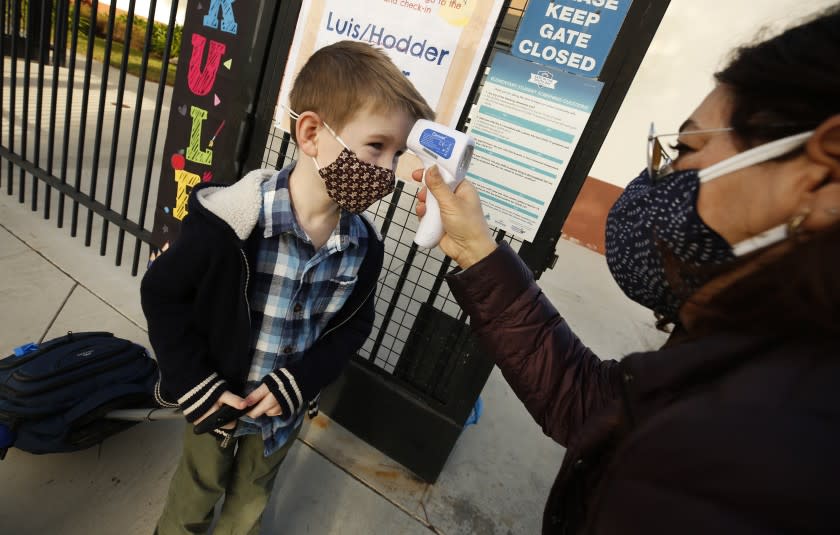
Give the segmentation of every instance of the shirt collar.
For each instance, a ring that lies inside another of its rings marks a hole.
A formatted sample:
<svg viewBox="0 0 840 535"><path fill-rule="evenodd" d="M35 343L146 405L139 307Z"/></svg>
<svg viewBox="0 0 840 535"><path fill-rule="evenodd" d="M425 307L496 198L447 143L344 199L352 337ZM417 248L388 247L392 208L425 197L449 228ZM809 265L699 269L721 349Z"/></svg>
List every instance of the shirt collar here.
<svg viewBox="0 0 840 535"><path fill-rule="evenodd" d="M264 181L262 185L263 195L263 201L261 209L259 223L263 230L264 237L268 238L286 233L292 234L304 241L309 242L309 238L299 224L294 214L289 193L289 178L295 162L275 174L271 179ZM363 234L361 217L342 209L340 213L339 222L328 240L328 244L338 250L343 250L352 245L357 247Z"/></svg>

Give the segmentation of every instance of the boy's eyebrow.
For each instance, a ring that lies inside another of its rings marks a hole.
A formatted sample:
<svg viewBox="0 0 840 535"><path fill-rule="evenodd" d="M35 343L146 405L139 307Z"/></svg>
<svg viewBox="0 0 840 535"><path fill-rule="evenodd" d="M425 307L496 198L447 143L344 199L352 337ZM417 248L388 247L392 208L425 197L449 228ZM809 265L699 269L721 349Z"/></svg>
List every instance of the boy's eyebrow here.
<svg viewBox="0 0 840 535"><path fill-rule="evenodd" d="M386 143L393 143L396 141L396 137L390 134L386 133L375 133L369 135L369 140L373 140L380 141ZM399 150L399 151L403 153L407 151L407 147L404 142Z"/></svg>

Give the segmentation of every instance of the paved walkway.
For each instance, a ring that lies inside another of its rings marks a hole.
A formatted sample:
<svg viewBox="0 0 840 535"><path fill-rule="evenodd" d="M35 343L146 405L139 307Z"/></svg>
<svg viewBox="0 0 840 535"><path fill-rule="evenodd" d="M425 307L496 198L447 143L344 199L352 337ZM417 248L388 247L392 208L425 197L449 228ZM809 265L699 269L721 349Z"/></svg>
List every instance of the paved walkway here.
<svg viewBox="0 0 840 535"><path fill-rule="evenodd" d="M479 424L466 428L436 485L426 484L322 415L308 424L281 471L264 524L264 533L364 534L373 533L517 534L537 533L543 504L564 451L544 436L503 381L496 370L482 393L486 411ZM181 421L142 423L95 448L72 454L36 456L13 450L0 465L0 524L8 534L118 534L149 533L160 510L180 446ZM0 355L6 355L20 343L48 339L68 331L107 330L148 345L138 298L139 279L113 266L113 260L83 246L82 242L2 193L0 209ZM559 268L546 274L541 285L585 340L605 357L657 345L660 335L651 329L647 314L628 303L610 280L601 256L574 244L561 242Z"/></svg>
<svg viewBox="0 0 840 535"><path fill-rule="evenodd" d="M495 370L483 391L484 415L479 424L465 429L436 485L425 483L323 415L308 423L279 474L272 501L264 518L264 533L363 534L375 533L524 534L538 533L543 505L565 450L544 436ZM70 454L34 456L13 449L0 465L0 529L4 534L151 534L178 456L183 425L179 420L140 424L92 449ZM130 275L126 253L123 267L115 267L113 255L99 256L96 239L93 248L85 248L82 238L72 238L66 225L60 229L16 200L5 194L5 181L0 194L0 356L9 355L14 347L28 341L39 342L71 331L106 330L148 346L145 322L139 304L139 278ZM652 327L652 315L628 302L611 280L602 256L563 240L558 247L558 268L546 273L539 283L581 336L600 355L610 357L657 346L663 338ZM74 111L72 127L77 129L81 116ZM117 151L117 170L125 157ZM146 98L153 98L154 90L147 87ZM75 154L75 140L71 139L70 154Z"/></svg>

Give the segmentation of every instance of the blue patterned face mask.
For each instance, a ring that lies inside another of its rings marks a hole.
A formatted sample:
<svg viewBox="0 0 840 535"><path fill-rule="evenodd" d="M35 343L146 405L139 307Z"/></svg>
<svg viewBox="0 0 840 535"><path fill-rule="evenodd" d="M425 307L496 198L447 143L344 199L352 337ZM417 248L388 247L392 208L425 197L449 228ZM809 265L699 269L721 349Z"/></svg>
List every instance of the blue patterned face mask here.
<svg viewBox="0 0 840 535"><path fill-rule="evenodd" d="M698 170L671 173L668 179L654 185L646 170L630 183L609 212L606 227L606 257L609 268L619 287L633 300L663 316L673 318L683 301L668 282L662 255L666 250L684 266L701 266L719 264L734 259L731 246L701 219L696 209L700 181ZM699 287L704 281L683 280L681 284Z"/></svg>
<svg viewBox="0 0 840 535"><path fill-rule="evenodd" d="M606 259L614 279L628 297L668 319L676 319L678 311L686 299L710 279L707 271L700 268L728 263L738 257L787 238L787 225L781 225L733 246L705 223L697 212L697 198L701 183L789 153L805 144L813 132L806 132L762 145L738 154L701 171L697 169L673 172L654 183L647 170L629 184L610 211L606 224Z"/></svg>

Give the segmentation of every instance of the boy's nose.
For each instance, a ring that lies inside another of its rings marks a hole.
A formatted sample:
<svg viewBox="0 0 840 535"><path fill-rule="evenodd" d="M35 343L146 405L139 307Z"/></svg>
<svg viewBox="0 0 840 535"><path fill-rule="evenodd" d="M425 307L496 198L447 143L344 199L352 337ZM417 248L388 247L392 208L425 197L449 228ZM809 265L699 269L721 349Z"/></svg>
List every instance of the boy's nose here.
<svg viewBox="0 0 840 535"><path fill-rule="evenodd" d="M396 170L398 160L395 154L393 154L388 156L384 155L379 158L379 161L376 162L376 165L394 171Z"/></svg>

